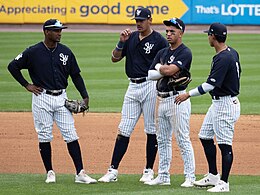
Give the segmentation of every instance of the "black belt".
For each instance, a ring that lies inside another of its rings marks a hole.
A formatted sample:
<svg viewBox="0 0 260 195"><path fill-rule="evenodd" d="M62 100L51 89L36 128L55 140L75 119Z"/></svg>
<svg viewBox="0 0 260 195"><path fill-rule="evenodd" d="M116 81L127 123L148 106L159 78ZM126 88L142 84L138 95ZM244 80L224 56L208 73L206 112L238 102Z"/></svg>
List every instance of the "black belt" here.
<svg viewBox="0 0 260 195"><path fill-rule="evenodd" d="M63 90L59 90L55 91L46 90L46 94L54 96L58 96L62 94L63 92Z"/></svg>
<svg viewBox="0 0 260 195"><path fill-rule="evenodd" d="M211 96L213 100L220 100L221 97L225 97L223 96ZM235 95L230 95L231 97L235 97ZM228 94L227 96L229 96Z"/></svg>
<svg viewBox="0 0 260 195"><path fill-rule="evenodd" d="M176 95L179 93L176 91L171 91L169 92L157 92L157 95L162 98L165 98Z"/></svg>
<svg viewBox="0 0 260 195"><path fill-rule="evenodd" d="M137 84L145 82L147 79L145 78L138 79L134 79L130 78L130 81Z"/></svg>

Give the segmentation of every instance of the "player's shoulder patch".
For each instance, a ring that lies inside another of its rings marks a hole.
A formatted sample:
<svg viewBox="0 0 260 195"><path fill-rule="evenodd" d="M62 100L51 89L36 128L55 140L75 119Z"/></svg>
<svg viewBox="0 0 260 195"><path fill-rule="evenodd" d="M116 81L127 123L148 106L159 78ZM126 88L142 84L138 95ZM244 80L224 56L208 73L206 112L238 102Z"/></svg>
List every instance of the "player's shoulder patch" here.
<svg viewBox="0 0 260 195"><path fill-rule="evenodd" d="M181 65L183 64L182 61L177 61L178 64Z"/></svg>
<svg viewBox="0 0 260 195"><path fill-rule="evenodd" d="M214 83L216 82L216 79L212 78L210 78L210 81Z"/></svg>
<svg viewBox="0 0 260 195"><path fill-rule="evenodd" d="M21 54L18 54L16 58L15 59L15 60L19 60L21 57L22 59L23 53L19 53Z"/></svg>

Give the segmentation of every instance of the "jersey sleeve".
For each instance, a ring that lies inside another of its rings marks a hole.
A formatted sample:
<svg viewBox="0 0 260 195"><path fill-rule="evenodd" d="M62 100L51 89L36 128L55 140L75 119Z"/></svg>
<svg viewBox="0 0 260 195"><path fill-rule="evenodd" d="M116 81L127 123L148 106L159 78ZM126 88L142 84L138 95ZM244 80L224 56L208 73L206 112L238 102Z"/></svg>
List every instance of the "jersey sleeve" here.
<svg viewBox="0 0 260 195"><path fill-rule="evenodd" d="M190 65L192 60L192 54L190 50L189 49L185 49L184 51L179 53L171 64L173 64L177 66L182 70L182 69L186 69L188 70L190 69Z"/></svg>
<svg viewBox="0 0 260 195"><path fill-rule="evenodd" d="M71 54L71 59L70 64L71 62L70 66L71 65L70 75L75 86L81 95L83 99L89 97L88 94L84 81L81 75L80 76L80 72L81 72L76 59L74 54L73 53L72 51Z"/></svg>
<svg viewBox="0 0 260 195"><path fill-rule="evenodd" d="M21 53L16 56L15 59L12 59L14 60L9 63L13 66L16 66L19 70L24 69L28 69L29 67L29 63L28 59L30 51L28 47L26 50L25 50Z"/></svg>
<svg viewBox="0 0 260 195"><path fill-rule="evenodd" d="M71 57L70 62L70 75L72 76L77 74L81 72L78 64L74 54L73 53L72 51L71 54L70 59Z"/></svg>
<svg viewBox="0 0 260 195"><path fill-rule="evenodd" d="M221 87L226 75L228 71L230 59L228 56L221 56L223 57L218 56L215 60L213 58L213 62L209 77L208 77L206 82L216 87Z"/></svg>
<svg viewBox="0 0 260 195"><path fill-rule="evenodd" d="M12 75L22 86L26 86L28 83L21 73L21 69L28 69L29 67L29 63L28 59L29 55L29 49L27 49L21 53L13 60L9 63L8 68L9 71Z"/></svg>

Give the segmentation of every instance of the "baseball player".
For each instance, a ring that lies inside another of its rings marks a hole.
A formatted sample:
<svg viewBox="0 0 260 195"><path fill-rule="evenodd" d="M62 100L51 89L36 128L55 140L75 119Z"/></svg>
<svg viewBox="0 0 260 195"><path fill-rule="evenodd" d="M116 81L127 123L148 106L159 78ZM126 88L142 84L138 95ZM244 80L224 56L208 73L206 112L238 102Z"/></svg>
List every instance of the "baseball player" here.
<svg viewBox="0 0 260 195"><path fill-rule="evenodd" d="M225 25L218 23L214 23L210 25L209 30L203 32L208 33L208 39L210 46L215 48L216 53L211 64L211 70L206 82L184 94L180 94L174 101L178 104L185 101L190 97L202 95L209 92L212 98L212 103L204 119L199 135L205 154L208 164L209 170L207 175L203 179L194 182L194 185L203 187L214 186L214 187L206 190L210 192L229 192L229 186L228 179L233 160L232 142L234 133L234 125L240 115L240 103L237 96L239 93L241 68L237 51L225 44L227 33L227 29ZM214 144L214 135L216 136L216 140L221 151L222 159L222 173L221 178L217 171L216 158L216 147Z"/></svg>
<svg viewBox="0 0 260 195"><path fill-rule="evenodd" d="M148 79L157 80L158 108L157 115L158 129L157 135L159 158L159 165L158 176L153 180L149 182L145 182L145 184L152 185L170 185L170 175L169 171L172 158L172 134L174 134L184 162L184 171L185 181L180 185L183 187L193 187L193 183L195 180L195 162L194 153L189 134L190 132L189 123L191 112L191 105L190 101L186 101L184 104L178 105L174 104L175 97L179 94L184 94L187 87L187 84L179 86L173 87L171 83L169 82L171 77L185 70L190 70L192 59L192 54L189 48L182 43L182 39L185 29L185 25L182 20L175 18L163 21L166 27L166 37L170 45L170 46L159 51L154 60L148 74Z"/></svg>
<svg viewBox="0 0 260 195"><path fill-rule="evenodd" d="M110 182L117 181L119 163L120 163L128 147L129 141L136 124L142 113L144 117L145 132L147 136L146 151L146 158L147 162L140 180L141 182L150 181L153 177L154 174L153 167L156 156L157 150L156 130L154 116L156 97L155 82L147 79L148 71L157 52L168 45L168 44L161 34L155 31L151 27L152 19L150 10L146 8L138 8L135 12L135 18L137 29L138 31L133 32L129 29L123 30L120 34L120 39L116 47L112 52L112 62L117 62L126 57L125 66L126 75L129 77L129 85L124 98L121 121L118 128L118 133L115 144L111 163L110 167L105 175L98 180L101 182Z"/></svg>
<svg viewBox="0 0 260 195"><path fill-rule="evenodd" d="M38 135L40 154L47 173L46 183L52 183L56 182L55 172L53 170L52 163L51 142L53 138L52 132L54 120L60 130L64 140L67 144L68 151L74 163L76 170L75 183L96 183L97 181L86 174L83 167L81 152L72 114L64 105L65 99L67 99L66 89L68 85L67 79L70 75L74 84L81 95L86 105L88 106L89 98L83 79L80 74L80 70L74 55L68 47L60 43L62 29L68 28L56 19L50 19L43 24L44 40L28 48L20 54L9 64L8 69L15 79L32 94L32 107L35 129ZM28 69L32 84L27 81L23 76L20 69Z"/></svg>

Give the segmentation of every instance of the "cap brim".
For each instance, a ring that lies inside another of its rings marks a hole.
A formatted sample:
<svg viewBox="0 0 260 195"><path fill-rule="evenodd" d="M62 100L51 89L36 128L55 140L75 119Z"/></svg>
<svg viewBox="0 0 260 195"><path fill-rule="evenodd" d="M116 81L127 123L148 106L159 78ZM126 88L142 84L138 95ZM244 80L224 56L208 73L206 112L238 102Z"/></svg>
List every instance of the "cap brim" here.
<svg viewBox="0 0 260 195"><path fill-rule="evenodd" d="M207 33L209 32L209 30L205 30L202 32Z"/></svg>
<svg viewBox="0 0 260 195"><path fill-rule="evenodd" d="M134 17L136 18L132 18L132 20L145 20L149 18L139 17Z"/></svg>
<svg viewBox="0 0 260 195"><path fill-rule="evenodd" d="M164 20L163 23L167 26L177 26L175 24L167 20Z"/></svg>
<svg viewBox="0 0 260 195"><path fill-rule="evenodd" d="M45 27L44 30L56 30L69 28L67 26L63 26L61 27Z"/></svg>

